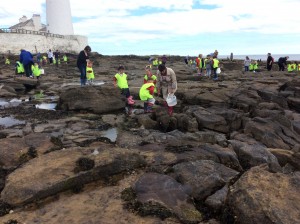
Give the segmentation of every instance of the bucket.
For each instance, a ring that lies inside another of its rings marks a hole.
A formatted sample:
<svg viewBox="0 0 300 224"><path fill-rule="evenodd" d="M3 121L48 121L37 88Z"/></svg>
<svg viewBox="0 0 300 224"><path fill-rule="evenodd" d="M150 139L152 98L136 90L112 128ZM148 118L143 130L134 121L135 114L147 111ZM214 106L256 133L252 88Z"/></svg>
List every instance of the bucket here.
<svg viewBox="0 0 300 224"><path fill-rule="evenodd" d="M221 73L221 69L219 67L216 69L216 73L219 74Z"/></svg>
<svg viewBox="0 0 300 224"><path fill-rule="evenodd" d="M168 94L167 99L166 97L166 101L168 105L169 106L175 106L177 103L177 99L175 95L173 94Z"/></svg>
<svg viewBox="0 0 300 224"><path fill-rule="evenodd" d="M44 69L40 69L40 74L44 74Z"/></svg>

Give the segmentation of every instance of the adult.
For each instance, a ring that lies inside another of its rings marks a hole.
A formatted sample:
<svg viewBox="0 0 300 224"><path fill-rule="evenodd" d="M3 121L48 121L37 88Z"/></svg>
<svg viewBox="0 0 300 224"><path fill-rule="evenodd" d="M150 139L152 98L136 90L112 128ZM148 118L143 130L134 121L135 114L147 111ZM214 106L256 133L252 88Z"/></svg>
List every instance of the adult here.
<svg viewBox="0 0 300 224"><path fill-rule="evenodd" d="M60 54L60 53L57 49L54 53L55 63L56 61L56 63L57 68L60 60L59 58Z"/></svg>
<svg viewBox="0 0 300 224"><path fill-rule="evenodd" d="M42 57L40 52L38 52L36 58L37 58L37 62L40 66L42 58Z"/></svg>
<svg viewBox="0 0 300 224"><path fill-rule="evenodd" d="M214 57L215 55L217 59L218 56L218 52L219 54L218 50L215 50L213 54Z"/></svg>
<svg viewBox="0 0 300 224"><path fill-rule="evenodd" d="M189 56L186 56L184 60L185 63L188 67L189 60Z"/></svg>
<svg viewBox="0 0 300 224"><path fill-rule="evenodd" d="M49 64L53 64L53 53L50 48L49 51L47 53L48 58L49 62Z"/></svg>
<svg viewBox="0 0 300 224"><path fill-rule="evenodd" d="M87 81L86 72L87 63L89 60L89 54L91 51L91 47L87 45L84 49L85 50L80 51L80 52L77 58L77 66L80 72L80 80L81 86L87 85L86 84L86 79Z"/></svg>
<svg viewBox="0 0 300 224"><path fill-rule="evenodd" d="M268 53L267 56L268 56L267 59L267 70L270 71L271 71L274 60L274 59L271 55L271 53Z"/></svg>
<svg viewBox="0 0 300 224"><path fill-rule="evenodd" d="M161 63L165 65L167 61L167 56L165 55L164 54L161 58Z"/></svg>
<svg viewBox="0 0 300 224"><path fill-rule="evenodd" d="M205 60L204 59L205 68L206 72L205 75L210 78L211 76L213 66L212 68L212 66L213 62L211 56L209 55L208 54Z"/></svg>
<svg viewBox="0 0 300 224"><path fill-rule="evenodd" d="M289 57L290 56L285 56L287 57L280 57L278 60L279 71L284 71L286 64L287 66L287 61Z"/></svg>
<svg viewBox="0 0 300 224"><path fill-rule="evenodd" d="M33 77L32 74L31 66L33 65L33 57L31 53L30 52L23 49L21 49L20 57L20 61L23 65L25 71L26 77Z"/></svg>
<svg viewBox="0 0 300 224"><path fill-rule="evenodd" d="M173 114L173 107L171 106L168 106L167 104L166 100L168 96L168 94L173 94L176 92L177 88L177 84L176 75L174 71L170 68L166 67L164 64L160 64L158 67L157 76L157 85L156 83L157 91L158 95L160 96L162 92L162 96L164 100L164 104L169 107L168 108L168 112L170 116Z"/></svg>
<svg viewBox="0 0 300 224"><path fill-rule="evenodd" d="M214 65L212 65L214 73L213 80L216 81L218 80L218 75L217 70L219 67L219 61L216 55L214 55L213 57L212 64Z"/></svg>

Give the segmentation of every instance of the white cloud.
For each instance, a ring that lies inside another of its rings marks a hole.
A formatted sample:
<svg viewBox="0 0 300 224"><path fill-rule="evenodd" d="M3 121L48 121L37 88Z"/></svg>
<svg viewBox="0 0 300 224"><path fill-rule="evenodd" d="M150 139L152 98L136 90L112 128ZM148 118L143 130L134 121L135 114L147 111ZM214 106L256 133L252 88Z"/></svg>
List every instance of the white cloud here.
<svg viewBox="0 0 300 224"><path fill-rule="evenodd" d="M295 34L300 35L300 18L297 13L300 8L300 0L275 0L269 1L253 0L249 1L237 0L169 0L166 1L156 0L143 1L139 0L84 0L70 0L72 12L74 19L74 29L76 34L85 35L95 43L110 43L114 45L129 42L135 42L147 40L165 40L173 38L207 34L222 35L222 32L245 35L249 33L257 33L274 35L289 34ZM23 0L10 0L0 6L0 26L7 26L16 24L22 15L29 17L34 13L43 13L42 4L45 4L45 0L27 0L25 5ZM17 6L21 6L21 11ZM197 7L192 8L197 4Z"/></svg>

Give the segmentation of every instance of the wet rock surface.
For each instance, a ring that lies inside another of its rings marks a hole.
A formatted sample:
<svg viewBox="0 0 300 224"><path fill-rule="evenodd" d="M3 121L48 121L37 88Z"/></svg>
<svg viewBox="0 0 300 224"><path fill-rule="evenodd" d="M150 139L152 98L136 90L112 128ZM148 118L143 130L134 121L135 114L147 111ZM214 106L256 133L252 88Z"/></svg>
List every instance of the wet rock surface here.
<svg viewBox="0 0 300 224"><path fill-rule="evenodd" d="M0 110L0 223L125 223L165 224L174 223L300 223L299 211L300 117L299 111L300 81L297 72L266 71L262 62L258 73L241 72L242 61L221 61L222 71L218 81L196 75L196 71L186 66L182 57L171 56L166 64L176 72L178 82L177 101L173 116L169 116L161 98L155 96L157 100L153 113L143 114L143 102L138 98L139 89L143 83L144 68L150 58L135 56L105 56L94 53L91 57L94 62L95 84L79 87L79 72L76 66L76 55L70 55L70 64L44 65L45 73L40 80L14 76L14 67L1 65ZM125 100L113 85L112 79L119 64L124 64L128 75L130 91L136 101L132 116L125 115Z"/></svg>

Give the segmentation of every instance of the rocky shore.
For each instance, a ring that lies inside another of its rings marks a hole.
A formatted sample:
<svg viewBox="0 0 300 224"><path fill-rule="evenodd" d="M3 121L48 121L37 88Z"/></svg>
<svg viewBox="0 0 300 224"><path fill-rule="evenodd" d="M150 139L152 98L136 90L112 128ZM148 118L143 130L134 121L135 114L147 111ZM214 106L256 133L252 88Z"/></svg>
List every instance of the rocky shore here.
<svg viewBox="0 0 300 224"><path fill-rule="evenodd" d="M243 61L221 61L222 74L217 82L204 76L198 76L196 71L185 65L183 57L170 56L166 65L176 72L178 82L177 103L171 118L159 102L152 113L144 114L138 92L143 82L144 68L150 58L131 55L127 56L105 56L94 53L91 58L94 62L95 84L81 87L79 83L79 73L76 67L76 55L69 55L70 63L44 66L45 73L40 80L14 76L14 65L5 65L1 61L0 72L0 223L11 224L47 223L98 224L130 223L135 224L208 223L212 224L227 223L251 224L256 223L278 223L291 224L300 223L300 72L278 72L275 66L273 71L266 71L263 61L259 66L259 71L243 73ZM124 64L129 78L130 90L136 101L134 115L126 116L124 112L124 100L117 89L113 87L112 79L119 64Z"/></svg>

